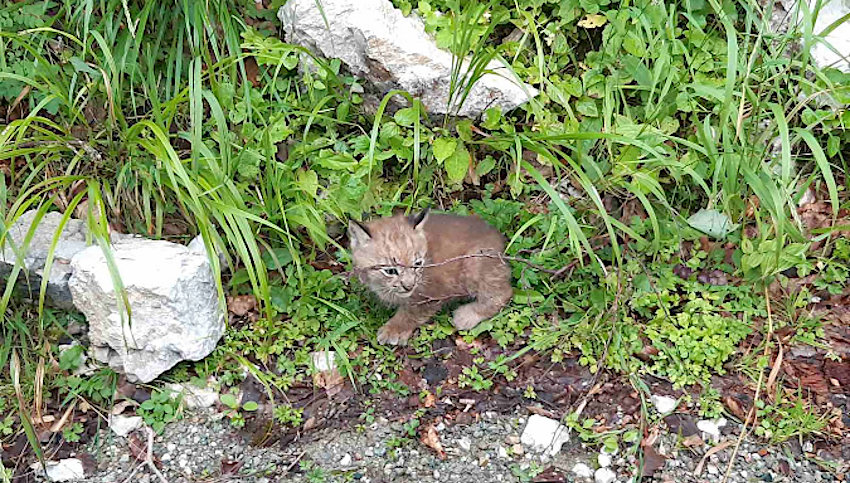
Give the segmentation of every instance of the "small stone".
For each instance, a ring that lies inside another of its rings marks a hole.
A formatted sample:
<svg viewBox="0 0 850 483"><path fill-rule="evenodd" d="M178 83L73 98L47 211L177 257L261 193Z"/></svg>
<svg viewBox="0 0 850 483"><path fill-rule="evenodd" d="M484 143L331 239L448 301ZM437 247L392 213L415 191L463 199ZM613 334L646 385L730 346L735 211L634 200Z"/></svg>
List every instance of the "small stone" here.
<svg viewBox="0 0 850 483"><path fill-rule="evenodd" d="M347 453L340 459L339 464L342 467L348 467L352 465L353 459L351 455Z"/></svg>
<svg viewBox="0 0 850 483"><path fill-rule="evenodd" d="M510 445L512 445L520 443L520 439L519 437L515 435L511 435L506 438L506 443Z"/></svg>
<svg viewBox="0 0 850 483"><path fill-rule="evenodd" d="M707 471L710 475L718 475L720 471L719 472L719 468L715 465L713 464L709 464L705 466Z"/></svg>
<svg viewBox="0 0 850 483"><path fill-rule="evenodd" d="M524 449L522 445L523 444L518 443L511 445L511 451L514 455L521 456L524 454Z"/></svg>
<svg viewBox="0 0 850 483"><path fill-rule="evenodd" d="M715 421L708 420L701 420L697 422L697 428L701 431L707 435L711 436L712 440L718 440L720 437L720 429Z"/></svg>
<svg viewBox="0 0 850 483"><path fill-rule="evenodd" d="M500 445L497 449L497 456L501 459L508 459L509 457L507 451L504 447Z"/></svg>
<svg viewBox="0 0 850 483"><path fill-rule="evenodd" d="M531 452L546 452L550 455L554 455L559 452L564 443L569 442L569 434L568 429L556 420L535 414L530 417L520 439L522 444L526 446Z"/></svg>
<svg viewBox="0 0 850 483"><path fill-rule="evenodd" d="M109 428L117 435L121 437L125 437L130 433L143 426L143 417L135 416L128 417L119 415L111 415L109 422Z"/></svg>
<svg viewBox="0 0 850 483"><path fill-rule="evenodd" d="M597 460L599 466L604 468L605 467L610 467L612 463L612 459L610 455L606 453L603 452L598 455Z"/></svg>
<svg viewBox="0 0 850 483"><path fill-rule="evenodd" d="M433 476L434 480L439 481L440 481L440 471L435 469L433 472Z"/></svg>
<svg viewBox="0 0 850 483"><path fill-rule="evenodd" d="M218 401L219 396L218 392L208 388L199 388L189 384L170 383L163 386L170 391L172 399L182 396L182 401L186 408L191 409L203 409L211 407Z"/></svg>
<svg viewBox="0 0 850 483"><path fill-rule="evenodd" d="M50 461L46 462L46 476L49 481L56 482L74 481L85 478L85 474L82 461L75 458L69 458L56 461ZM37 462L29 467L37 472L41 472L41 464Z"/></svg>
<svg viewBox="0 0 850 483"><path fill-rule="evenodd" d="M604 467L596 470L594 477L596 483L613 483L616 479L616 473L609 468Z"/></svg>
<svg viewBox="0 0 850 483"><path fill-rule="evenodd" d="M578 463L574 465L571 471L578 478L590 479L594 477L594 471L587 465L583 463Z"/></svg>
<svg viewBox="0 0 850 483"><path fill-rule="evenodd" d="M813 453L814 451L814 446L812 442L810 441L805 441L802 446L803 451L807 453Z"/></svg>
<svg viewBox="0 0 850 483"><path fill-rule="evenodd" d="M671 397L667 396L660 396L654 395L650 398L655 408L658 413L663 415L671 412L675 410L678 404L677 400Z"/></svg>
<svg viewBox="0 0 850 483"><path fill-rule="evenodd" d="M462 450L466 452L470 451L471 447L471 442L469 438L465 437L462 438L458 440L458 445Z"/></svg>

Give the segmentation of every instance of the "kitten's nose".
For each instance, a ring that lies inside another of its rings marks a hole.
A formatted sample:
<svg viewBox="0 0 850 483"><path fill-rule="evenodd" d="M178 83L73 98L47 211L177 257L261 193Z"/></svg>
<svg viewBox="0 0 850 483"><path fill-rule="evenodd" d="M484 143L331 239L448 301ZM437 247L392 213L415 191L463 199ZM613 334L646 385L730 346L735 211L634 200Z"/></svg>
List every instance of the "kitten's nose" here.
<svg viewBox="0 0 850 483"><path fill-rule="evenodd" d="M404 290L404 291L408 292L412 290L413 286L412 283L409 287L407 284L403 283L401 285Z"/></svg>

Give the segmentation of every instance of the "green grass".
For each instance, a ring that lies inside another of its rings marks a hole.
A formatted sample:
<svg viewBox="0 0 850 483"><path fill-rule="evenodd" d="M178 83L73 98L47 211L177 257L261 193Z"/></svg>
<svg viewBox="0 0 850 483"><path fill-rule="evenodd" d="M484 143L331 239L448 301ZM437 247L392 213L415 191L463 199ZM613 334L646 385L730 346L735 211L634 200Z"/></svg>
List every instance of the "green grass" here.
<svg viewBox="0 0 850 483"><path fill-rule="evenodd" d="M796 207L806 188L814 188L830 205L833 225L846 204L847 113L817 104L824 94L844 103L850 100L847 74L814 66L806 52L785 51L792 42L817 40L812 12L802 12L802 28L782 35L768 31L769 12L752 0L667 2L599 0L557 3L528 0L393 2L405 11L417 10L440 46L456 54L450 79L452 104L458 109L491 60L507 66L516 77L541 91L533 101L509 114L491 108L479 119L429 119L421 102L391 113L387 95L373 116L364 112L359 80L345 73L338 61L313 58L317 70L298 71L304 49L278 40L273 8L257 10L253 1L174 2L59 2L30 0L0 8L0 111L10 120L0 127L0 164L7 173L0 185L0 219L6 228L28 209L87 214L94 238L108 254L107 221L130 232L183 242L200 233L210 253L226 252L227 271L211 256L221 295L255 294L260 302L259 321L230 328L216 352L204 362L180 365L168 377L179 379L217 375L225 386L236 386L248 370L274 399L295 383L307 381L310 351L332 349L342 355L343 371L362 392L404 391L394 372L400 355L374 342L374 332L390 312L321 264L349 261L339 236L348 218L414 210L434 201L457 213L476 213L508 235L509 253L553 270L572 264L568 277L557 280L517 263L512 267L517 295L505 312L463 337L491 337L505 348L520 343L521 351L501 361L480 361L465 369L465 383L479 390L511 374L510 363L526 351L538 351L555 360L573 355L590 368L659 376L679 385L704 385L730 363L756 381L761 366L737 353L739 343L765 315L761 292L738 286L712 287L672 272L678 262L694 270L717 269L762 287L792 268L804 271L826 257L829 273L822 283L831 291L845 290L846 259L831 255L830 230L821 235L828 247L814 254ZM0 301L0 364L20 383L0 389L0 416L15 413L27 433L28 407L41 384L50 395L108 402L100 390L115 384L111 374L90 388L72 379L67 369L39 371L40 359L58 356L51 342L67 328L68 318L39 305L34 312L22 305L8 283ZM684 221L701 208L714 208L757 235L747 239L739 228L724 239L736 247L732 265L698 246L701 236ZM431 342L454 333L444 313L411 342L419 355L428 355ZM816 322L799 319L793 302L785 320L809 343L816 343ZM770 414L810 421L801 427L819 430L818 419L789 402ZM299 409L280 405L280 422L296 424ZM583 18L603 14L605 25L580 27ZM647 345L658 351L648 362L639 357ZM684 256L683 242L697 247Z"/></svg>

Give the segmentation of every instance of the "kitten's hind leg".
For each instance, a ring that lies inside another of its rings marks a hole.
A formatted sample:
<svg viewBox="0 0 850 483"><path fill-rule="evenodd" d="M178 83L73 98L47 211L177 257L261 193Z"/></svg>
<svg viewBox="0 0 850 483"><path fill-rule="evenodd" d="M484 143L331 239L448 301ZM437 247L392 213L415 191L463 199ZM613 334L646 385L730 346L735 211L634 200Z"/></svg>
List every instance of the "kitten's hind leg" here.
<svg viewBox="0 0 850 483"><path fill-rule="evenodd" d="M509 302L513 295L513 290L510 284L507 280L501 280L496 283L481 287L481 290L476 295L476 299L472 302L462 305L455 310L453 316L453 325L460 330L467 330L474 327L481 322L495 315Z"/></svg>
<svg viewBox="0 0 850 483"><path fill-rule="evenodd" d="M379 343L394 345L405 345L415 330L417 328L425 323L435 314L439 311L441 304L437 303L428 303L404 307L400 307L394 316L378 330L377 339Z"/></svg>

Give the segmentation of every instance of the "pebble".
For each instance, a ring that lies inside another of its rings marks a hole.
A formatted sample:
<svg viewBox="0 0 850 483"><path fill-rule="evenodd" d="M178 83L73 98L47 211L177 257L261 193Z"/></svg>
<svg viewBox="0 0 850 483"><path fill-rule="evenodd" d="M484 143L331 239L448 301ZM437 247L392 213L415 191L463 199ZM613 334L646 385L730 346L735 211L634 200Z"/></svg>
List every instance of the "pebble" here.
<svg viewBox="0 0 850 483"><path fill-rule="evenodd" d="M458 445L462 450L466 452L470 451L472 444L469 438L465 437L462 438L458 440Z"/></svg>
<svg viewBox="0 0 850 483"><path fill-rule="evenodd" d="M599 466L604 468L606 467L610 467L612 463L612 459L610 455L606 453L600 453L597 458L597 462Z"/></svg>
<svg viewBox="0 0 850 483"><path fill-rule="evenodd" d="M553 466L567 473L566 481L593 483L598 475L603 483L616 483L618 471L622 476L620 483L633 476L638 463L625 447L615 454L584 449L578 442L565 444L563 450L555 455L534 452L518 438L531 418L521 422L518 417L502 416L461 425L447 423L438 436L450 454L446 460L439 460L434 452L415 439L408 440L400 447L389 450L388 444L403 433L403 428L390 429L391 422L376 414L375 429L350 430L334 426L312 432L311 436L286 445L267 448L254 447L226 420L217 419L212 409L199 412L188 412L182 420L168 425L162 433L155 436L154 451L164 463L162 471L168 481L187 481L189 475L208 475L221 472L221 461L239 461L243 464L232 477L234 481L277 481L278 469L288 467L301 455L301 462L309 462L328 476L344 468L353 483L368 483L370 474L373 480L424 483L506 482L517 481L514 471L527 471L535 465L545 468ZM757 452L765 446L744 442L728 483L747 483L769 478L776 482L820 483L835 480L806 459L799 460L790 479L778 474L779 462L783 457L780 449L771 447L761 456ZM93 483L124 482L138 462L129 453L126 441L110 436L111 430L104 429L97 440L86 448L86 452L96 456L96 470L84 480ZM671 433L661 433L655 447L669 458L664 467L654 474L658 481L687 482L693 480L691 473L702 457L690 451L675 451L678 437ZM711 456L705 463L718 469L721 476L725 468L729 450ZM711 466L706 466L702 477L711 483L719 483L720 476L711 476ZM132 483L158 483L158 479L137 474ZM291 480L295 483L309 482L304 472L293 472ZM737 427L729 422L727 431L735 431ZM609 464L596 470L597 462ZM202 443L192 444L197 437Z"/></svg>
<svg viewBox="0 0 850 483"><path fill-rule="evenodd" d="M596 483L613 483L616 479L616 473L609 468L604 467L596 470L594 477Z"/></svg>
<svg viewBox="0 0 850 483"><path fill-rule="evenodd" d="M534 414L529 418L526 426L522 433L520 440L522 444L526 446L531 452L546 452L550 455L554 455L558 453L564 444L569 441L569 430L558 421L550 418Z"/></svg>
<svg viewBox="0 0 850 483"><path fill-rule="evenodd" d="M671 397L667 396L661 396L653 395L650 399L658 413L663 415L671 412L675 410L678 404L677 400Z"/></svg>
<svg viewBox="0 0 850 483"><path fill-rule="evenodd" d="M717 422L709 420L701 420L697 422L697 428L704 433L709 436L715 441L720 438L720 428Z"/></svg>
<svg viewBox="0 0 850 483"><path fill-rule="evenodd" d="M590 467L583 463L577 463L571 470L574 475L578 478L590 479L594 477L594 471Z"/></svg>

